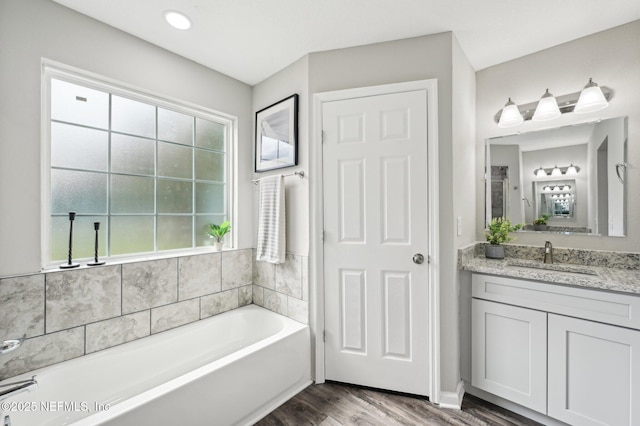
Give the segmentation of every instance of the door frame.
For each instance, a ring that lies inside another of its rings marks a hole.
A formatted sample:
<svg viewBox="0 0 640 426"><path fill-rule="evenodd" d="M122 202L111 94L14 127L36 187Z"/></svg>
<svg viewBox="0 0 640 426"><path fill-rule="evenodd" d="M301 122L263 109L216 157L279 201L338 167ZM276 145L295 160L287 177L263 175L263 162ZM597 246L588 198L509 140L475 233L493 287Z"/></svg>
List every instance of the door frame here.
<svg viewBox="0 0 640 426"><path fill-rule="evenodd" d="M316 93L313 97L312 124L310 150L310 193L310 251L309 255L310 321L312 336L312 357L315 364L315 370L311 372L316 383L325 383L324 306L324 276L323 235L324 225L322 124L323 104L327 102L421 90L427 90L427 153L428 173L427 177L428 227L429 236L428 240L429 322L428 332L430 362L429 367L430 378L429 389L429 398L431 402L440 403L440 355L439 270L439 208L438 185L439 179L438 156L438 110L437 79L415 81Z"/></svg>

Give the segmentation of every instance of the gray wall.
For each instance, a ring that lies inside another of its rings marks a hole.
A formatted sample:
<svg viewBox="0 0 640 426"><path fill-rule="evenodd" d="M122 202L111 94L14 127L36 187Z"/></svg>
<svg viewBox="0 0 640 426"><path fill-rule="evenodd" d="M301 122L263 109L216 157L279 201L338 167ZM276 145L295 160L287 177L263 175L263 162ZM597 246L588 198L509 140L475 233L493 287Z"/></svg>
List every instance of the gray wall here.
<svg viewBox="0 0 640 426"><path fill-rule="evenodd" d="M19 274L27 274L40 271L41 209L40 112L41 57L72 66L132 85L150 93L177 99L236 116L239 123L238 181L240 197L238 201L239 223L233 228L239 234L239 248L253 247L252 223L253 207L251 178L252 172L251 88L245 84L183 58L47 0L1 0L0 5L0 83L3 92L0 101L0 277Z"/></svg>
<svg viewBox="0 0 640 426"><path fill-rule="evenodd" d="M462 277L457 267L458 254L457 249L466 246L475 240L475 228L476 206L471 202L475 197L475 154L474 150L476 97L476 80L474 71L456 39L452 39L452 140L450 149L440 139L440 150L445 150L447 157L440 157L441 177L444 169L451 168L452 187L440 185L440 195L441 203L448 190L454 207L449 211L441 205L440 230L442 239L451 238L450 245L440 253L443 258L451 256L451 263L442 261L442 267L450 268L451 281L441 279L440 296L441 390L451 392L460 391L457 387L460 380L459 360L461 355L460 348L460 334L461 312L459 308L459 297ZM454 404L461 402L454 398L447 403Z"/></svg>
<svg viewBox="0 0 640 426"><path fill-rule="evenodd" d="M600 118L629 116L628 127L629 142L627 162L633 166L627 169L627 238L553 235L551 240L556 247L565 247L640 252L640 215L636 214L640 207L640 163L640 117L640 103L637 96L640 82L640 20L634 22L576 40L504 63L477 72L476 130L477 206L484 207L484 162L483 158L484 144L487 138L590 121ZM606 110L587 114L565 114L557 120L539 123L527 122L517 128L499 129L493 119L496 112L502 108L509 97L521 104L537 101L547 88L557 96L580 91L590 77L599 84L613 89L614 96ZM542 245L549 235L532 233L519 235L517 244ZM477 218L477 239L482 241L483 217L479 208Z"/></svg>
<svg viewBox="0 0 640 426"><path fill-rule="evenodd" d="M307 256L309 249L309 178L309 151L308 146L309 137L308 132L310 116L308 85L308 56L306 56L253 87L252 108L254 112L252 119L255 128L255 112L268 106L295 93L299 94L298 129L298 167L259 173L254 174L255 178L280 173L290 173L295 170L303 170L308 175L302 179L294 176L285 178L285 189L287 228L286 252ZM253 224L254 234L257 238L258 214L256 206ZM258 186L254 186L254 204L258 206Z"/></svg>
<svg viewBox="0 0 640 426"><path fill-rule="evenodd" d="M457 248L475 240L475 210L468 205L468 200L475 200L474 145L475 74L451 32L434 35L310 54L254 87L254 111L295 92L300 94L300 166L308 172L309 156L309 145L313 132L311 117L313 94L337 90L435 78L438 78L438 113L440 180L440 259L441 293L442 390L454 391L459 380L458 365L458 349ZM310 194L307 182L287 181L287 199L288 229L296 230L295 234L287 237L288 251L304 254L309 250L309 212ZM461 237L456 235L456 219L460 215L463 224ZM309 175L308 180L321 177Z"/></svg>

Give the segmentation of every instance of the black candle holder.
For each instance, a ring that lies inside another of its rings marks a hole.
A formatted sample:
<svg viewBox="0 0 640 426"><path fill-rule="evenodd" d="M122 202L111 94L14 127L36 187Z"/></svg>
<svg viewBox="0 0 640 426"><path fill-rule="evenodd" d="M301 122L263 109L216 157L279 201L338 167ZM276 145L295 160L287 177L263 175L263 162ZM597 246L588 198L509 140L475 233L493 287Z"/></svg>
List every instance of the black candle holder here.
<svg viewBox="0 0 640 426"><path fill-rule="evenodd" d="M78 263L72 263L72 252L73 230L73 223L77 212L69 212L69 219L70 223L69 234L69 242L68 259L68 263L58 266L62 269L69 269L78 267L81 265Z"/></svg>
<svg viewBox="0 0 640 426"><path fill-rule="evenodd" d="M98 233L100 226L100 222L94 222L95 238L94 260L94 262L87 263L88 266L95 266L104 265L106 261L99 261L98 256L99 247L98 238Z"/></svg>

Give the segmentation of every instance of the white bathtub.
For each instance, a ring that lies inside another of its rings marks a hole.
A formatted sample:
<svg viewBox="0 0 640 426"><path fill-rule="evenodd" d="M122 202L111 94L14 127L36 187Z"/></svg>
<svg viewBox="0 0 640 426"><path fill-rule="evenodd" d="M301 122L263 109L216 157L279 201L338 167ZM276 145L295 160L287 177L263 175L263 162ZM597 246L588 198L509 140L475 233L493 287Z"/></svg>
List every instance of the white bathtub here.
<svg viewBox="0 0 640 426"><path fill-rule="evenodd" d="M147 425L221 425L252 424L311 383L309 327L257 306L251 305L162 333L18 376L4 382L11 382L37 376L39 389L19 394L3 402L8 403L11 411L3 410L0 425L9 414L12 426L73 425L79 426L98 425L136 426Z"/></svg>

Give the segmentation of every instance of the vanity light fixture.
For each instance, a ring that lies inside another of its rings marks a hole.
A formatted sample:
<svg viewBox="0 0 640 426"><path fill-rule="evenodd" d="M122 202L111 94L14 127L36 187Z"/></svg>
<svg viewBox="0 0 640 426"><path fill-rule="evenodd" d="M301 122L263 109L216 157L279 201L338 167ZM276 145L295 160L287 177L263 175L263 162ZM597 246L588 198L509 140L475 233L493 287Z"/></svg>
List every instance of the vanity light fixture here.
<svg viewBox="0 0 640 426"><path fill-rule="evenodd" d="M556 165L552 170L551 172L551 176L562 176L563 174L562 170Z"/></svg>
<svg viewBox="0 0 640 426"><path fill-rule="evenodd" d="M571 164L567 169L565 173L565 175L570 176L574 176L578 174L579 168Z"/></svg>
<svg viewBox="0 0 640 426"><path fill-rule="evenodd" d="M498 127L503 128L507 128L516 126L522 123L524 119L517 106L509 97L507 102L504 108L502 109L498 123Z"/></svg>
<svg viewBox="0 0 640 426"><path fill-rule="evenodd" d="M547 175L547 174L546 170L541 167L535 170L534 171L534 175L537 177L546 177Z"/></svg>
<svg viewBox="0 0 640 426"><path fill-rule="evenodd" d="M173 27L180 30L188 30L191 26L191 20L184 14L180 12L170 10L164 12L164 16L166 21Z"/></svg>
<svg viewBox="0 0 640 426"><path fill-rule="evenodd" d="M607 87L599 86L590 79L589 82L582 91L554 97L547 89L542 97L539 101L520 105L515 105L510 98L505 107L495 114L494 119L500 128L504 128L516 126L525 121L531 120L540 121L548 120L559 117L562 114L571 112L582 113L594 112L607 107L609 102L613 96L613 91Z"/></svg>
<svg viewBox="0 0 640 426"><path fill-rule="evenodd" d="M577 175L581 168L572 164L567 167L560 167L556 166L552 168L546 168L540 167L534 170L533 173L537 178L543 178L551 176L555 177L560 176L573 176Z"/></svg>
<svg viewBox="0 0 640 426"><path fill-rule="evenodd" d="M608 102L603 92L599 86L589 78L589 81L580 94L578 101L574 109L574 113L585 113L598 111L608 107Z"/></svg>
<svg viewBox="0 0 640 426"><path fill-rule="evenodd" d="M546 121L555 119L561 116L561 113L557 102L555 97L547 89L539 101L532 118L532 120L537 121Z"/></svg>

